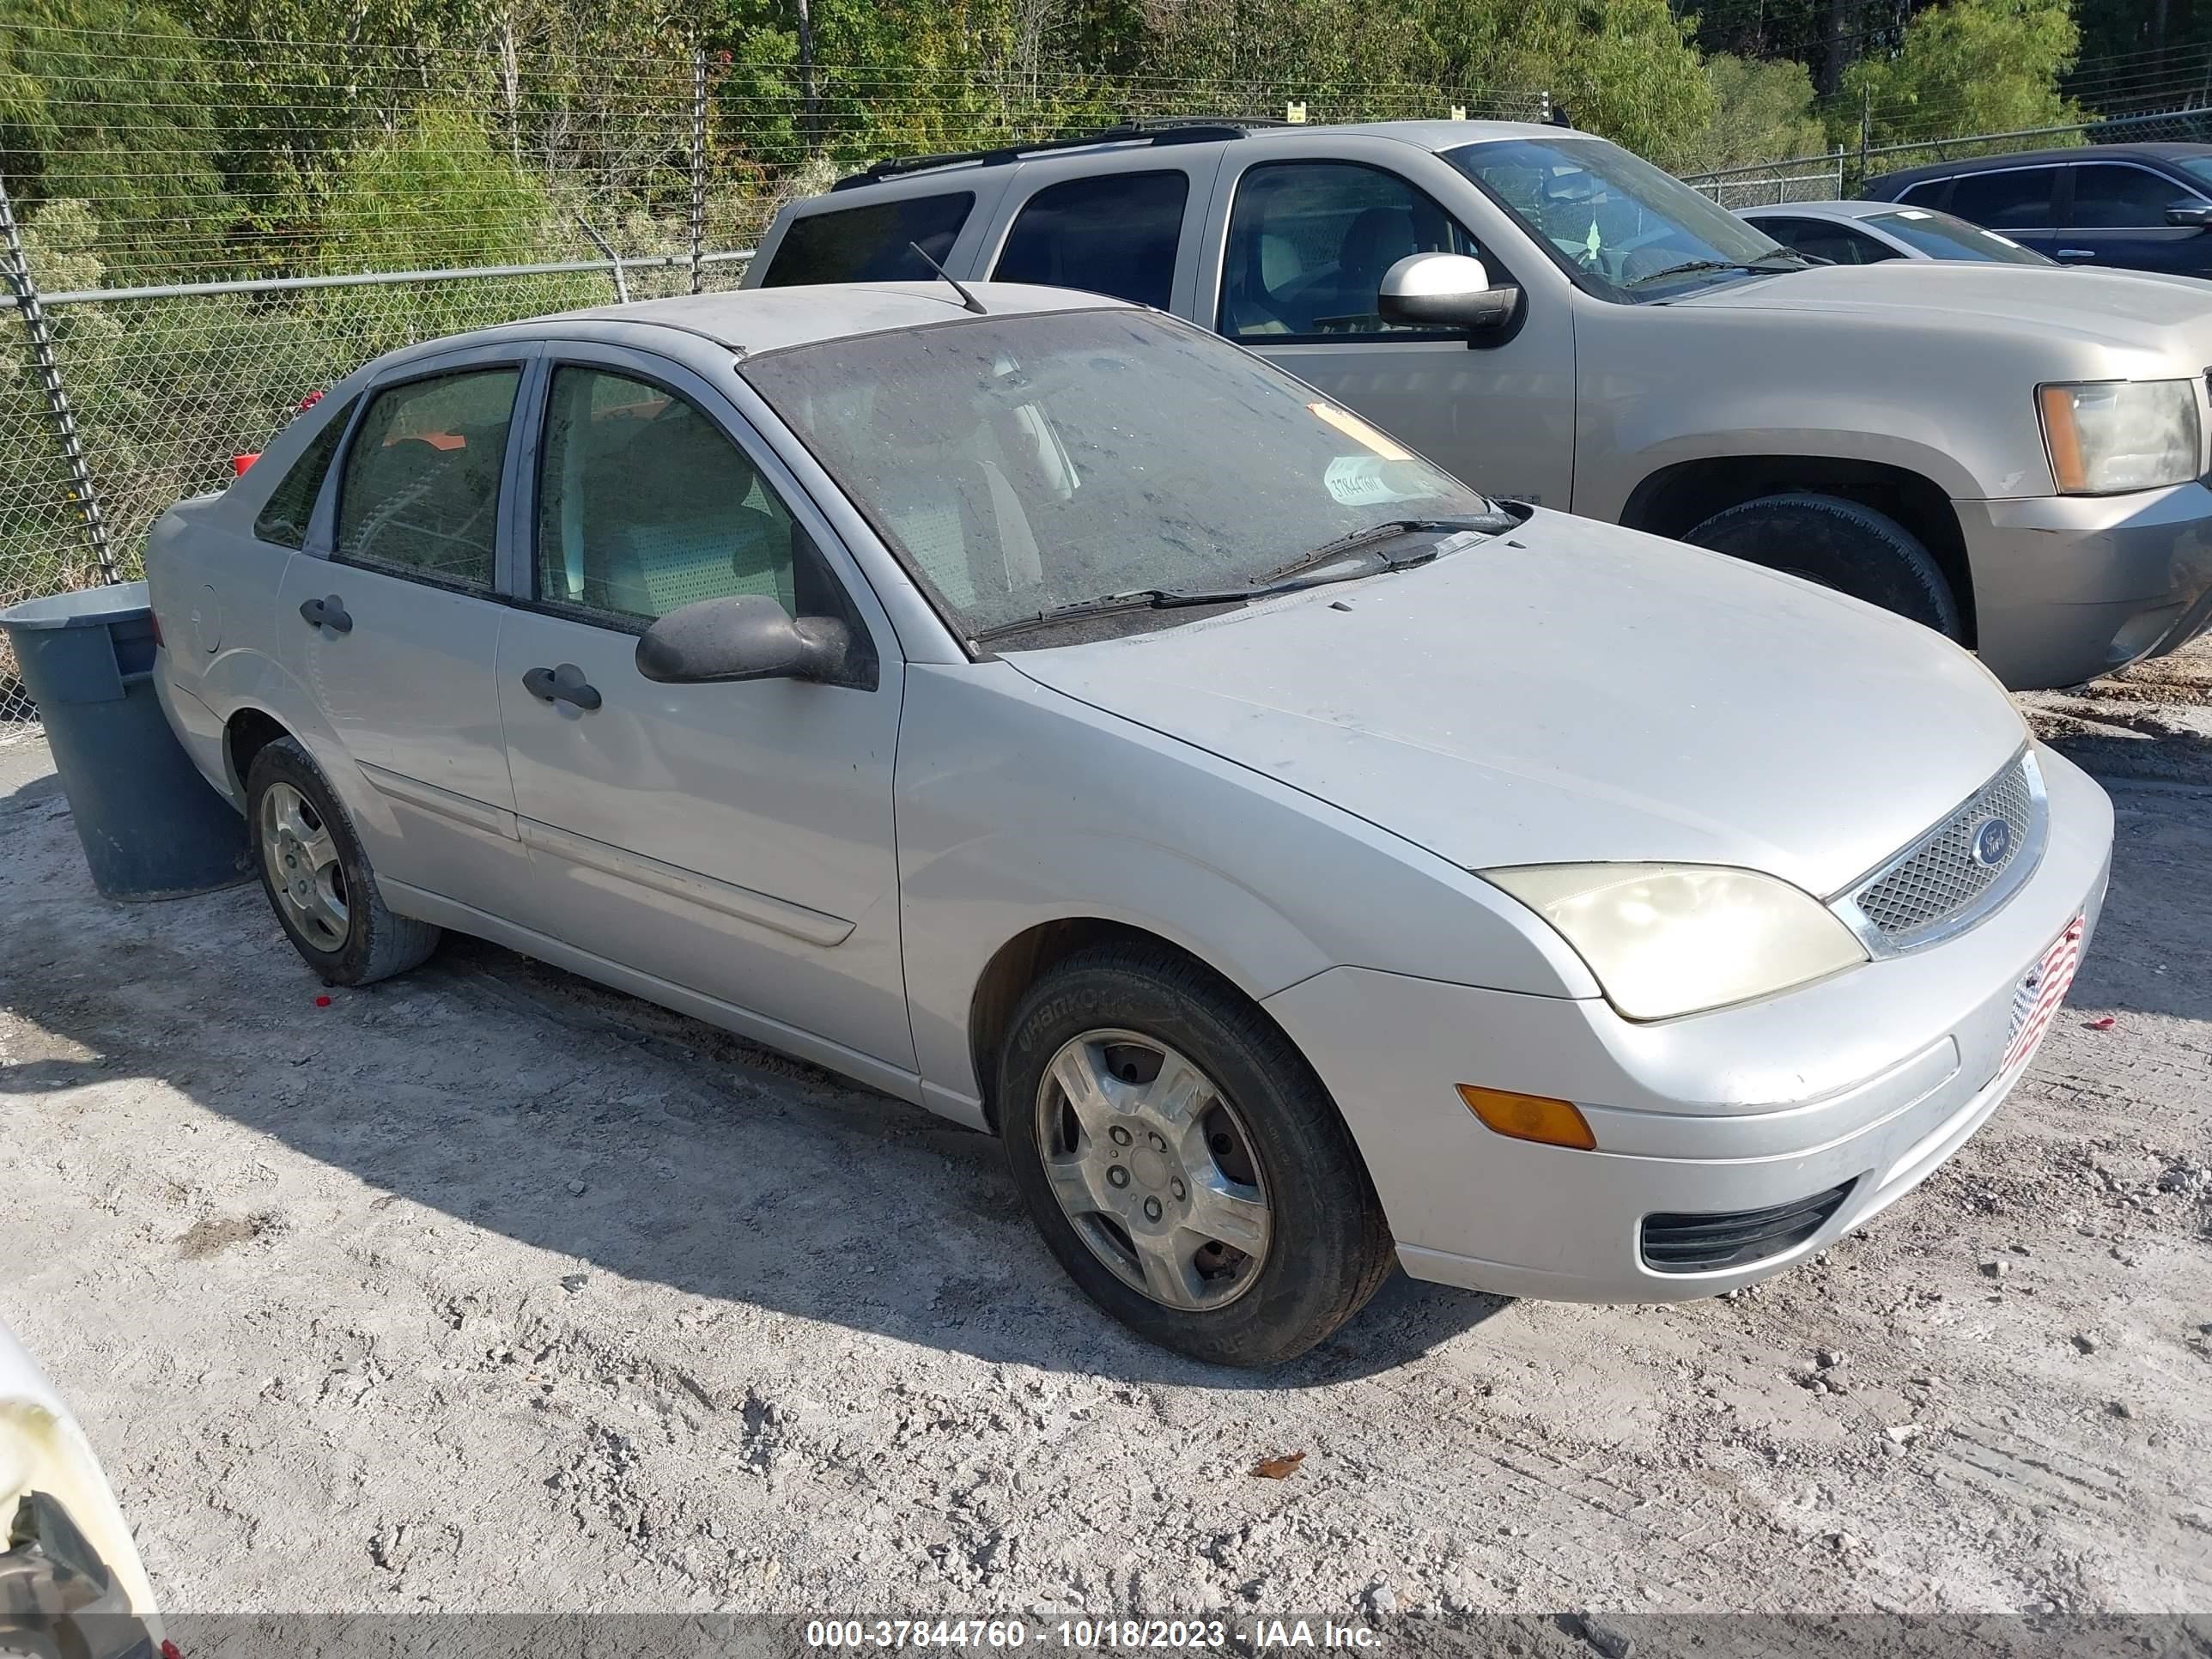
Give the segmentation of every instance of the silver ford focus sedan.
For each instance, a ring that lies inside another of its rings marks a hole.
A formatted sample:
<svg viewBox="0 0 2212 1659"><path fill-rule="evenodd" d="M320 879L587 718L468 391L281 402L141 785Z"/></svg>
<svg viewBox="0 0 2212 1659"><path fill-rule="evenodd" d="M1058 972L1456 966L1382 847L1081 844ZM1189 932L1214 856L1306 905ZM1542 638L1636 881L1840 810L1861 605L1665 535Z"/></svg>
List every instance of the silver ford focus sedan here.
<svg viewBox="0 0 2212 1659"><path fill-rule="evenodd" d="M165 707L203 772L247 815L276 919L317 974L358 986L421 963L446 927L485 937L780 1048L1004 1139L1016 1184L1054 1253L1085 1293L1145 1337L1212 1361L1279 1362L1330 1334L1399 1263L1419 1278L1521 1295L1650 1302L1723 1292L1785 1268L1895 1201L1969 1138L2022 1074L2088 940L2105 890L2112 817L2097 786L2033 740L1992 677L1940 635L1805 581L1626 530L1479 496L1329 398L1206 332L1147 310L1063 291L951 283L769 289L575 313L434 342L381 358L332 389L225 492L180 503L155 526L148 556Z"/></svg>

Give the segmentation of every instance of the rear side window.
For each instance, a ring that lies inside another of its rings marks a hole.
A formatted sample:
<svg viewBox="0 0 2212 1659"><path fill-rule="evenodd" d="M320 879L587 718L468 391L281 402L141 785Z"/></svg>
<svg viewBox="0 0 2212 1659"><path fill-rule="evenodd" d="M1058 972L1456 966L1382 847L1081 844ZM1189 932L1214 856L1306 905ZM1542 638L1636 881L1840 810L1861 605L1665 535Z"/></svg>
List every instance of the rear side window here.
<svg viewBox="0 0 2212 1659"><path fill-rule="evenodd" d="M965 191L874 204L796 218L789 224L763 279L762 286L782 286L842 282L927 280L935 275L909 246L916 243L933 259L944 263L975 200L974 193Z"/></svg>
<svg viewBox="0 0 2212 1659"><path fill-rule="evenodd" d="M1896 199L1901 203L1933 207L1940 203L1951 180L1947 177L1923 180L1913 185L1900 192Z"/></svg>
<svg viewBox="0 0 2212 1659"><path fill-rule="evenodd" d="M2056 223L2052 197L2059 170L2055 167L2028 167L1963 175L1955 179L1948 210L1975 223L1991 229L2049 228Z"/></svg>
<svg viewBox="0 0 2212 1659"><path fill-rule="evenodd" d="M362 420L342 475L336 552L338 558L477 592L492 586L501 477L520 370L504 367L436 376L398 386L376 394Z"/></svg>
<svg viewBox="0 0 2212 1659"><path fill-rule="evenodd" d="M1863 264L1884 262L1903 257L1893 249L1862 233L1830 222L1762 217L1753 222L1759 228L1790 249L1838 264Z"/></svg>
<svg viewBox="0 0 2212 1659"><path fill-rule="evenodd" d="M994 273L995 279L1086 290L1164 309L1170 304L1176 252L1188 192L1188 176L1177 170L1114 174L1062 182L1041 190L1027 202L1014 222Z"/></svg>
<svg viewBox="0 0 2212 1659"><path fill-rule="evenodd" d="M333 414L283 477L254 521L254 534L261 540L297 550L303 547L309 521L331 464L358 402L356 398Z"/></svg>

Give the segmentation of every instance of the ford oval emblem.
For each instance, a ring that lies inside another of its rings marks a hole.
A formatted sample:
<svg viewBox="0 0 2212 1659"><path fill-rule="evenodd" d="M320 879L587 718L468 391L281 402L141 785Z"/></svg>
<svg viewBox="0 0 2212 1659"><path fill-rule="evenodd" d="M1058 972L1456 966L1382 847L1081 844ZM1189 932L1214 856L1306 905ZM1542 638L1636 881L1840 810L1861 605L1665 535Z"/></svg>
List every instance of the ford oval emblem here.
<svg viewBox="0 0 2212 1659"><path fill-rule="evenodd" d="M1976 827L1971 843L1972 855L1978 864L1993 869L2003 863L2013 847L2013 836L2008 823L2001 817L1991 817Z"/></svg>

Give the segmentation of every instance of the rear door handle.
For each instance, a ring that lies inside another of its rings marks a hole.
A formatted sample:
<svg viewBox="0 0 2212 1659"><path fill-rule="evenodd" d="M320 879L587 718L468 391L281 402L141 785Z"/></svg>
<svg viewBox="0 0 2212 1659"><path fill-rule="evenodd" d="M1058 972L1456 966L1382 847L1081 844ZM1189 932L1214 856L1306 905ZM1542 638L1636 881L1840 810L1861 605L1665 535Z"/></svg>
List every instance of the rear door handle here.
<svg viewBox="0 0 2212 1659"><path fill-rule="evenodd" d="M349 633L353 625L349 614L344 609L339 596L333 594L323 599L311 599L300 605L300 614L311 625L327 628L341 635Z"/></svg>
<svg viewBox="0 0 2212 1659"><path fill-rule="evenodd" d="M586 680L583 671L574 664L563 663L555 668L532 667L522 675L523 684L532 696L549 703L564 702L586 713L600 708L603 700L600 693Z"/></svg>
<svg viewBox="0 0 2212 1659"><path fill-rule="evenodd" d="M2094 250L2074 248L2060 248L2054 251L2057 258L2069 259L2090 259L2096 257Z"/></svg>

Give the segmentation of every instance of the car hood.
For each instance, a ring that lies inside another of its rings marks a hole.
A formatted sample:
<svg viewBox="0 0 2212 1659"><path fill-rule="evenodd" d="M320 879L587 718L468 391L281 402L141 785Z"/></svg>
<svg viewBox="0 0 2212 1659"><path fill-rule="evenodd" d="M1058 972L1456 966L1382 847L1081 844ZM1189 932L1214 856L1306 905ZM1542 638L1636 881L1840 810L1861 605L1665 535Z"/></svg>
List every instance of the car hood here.
<svg viewBox="0 0 2212 1659"><path fill-rule="evenodd" d="M2113 344L2173 350L2207 337L2208 289L2197 278L2183 281L2119 271L1945 261L1893 260L1869 265L1819 267L1720 285L1668 303L1675 308L1797 311L1923 322L1930 310L1958 313L1978 327L2009 326L2039 334L2086 335Z"/></svg>
<svg viewBox="0 0 2212 1659"><path fill-rule="evenodd" d="M1583 860L1676 861L1754 867L1829 897L1887 859L1993 776L2026 739L2025 722L1973 658L1928 630L1811 584L1632 531L1540 510L1523 528L1411 570L1344 583L1158 631L1006 656L1030 679L1330 802L1466 868Z"/></svg>

